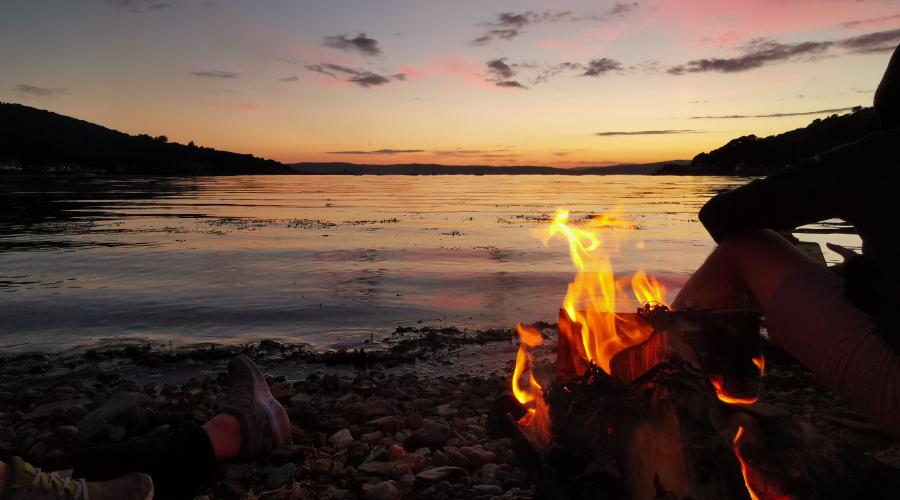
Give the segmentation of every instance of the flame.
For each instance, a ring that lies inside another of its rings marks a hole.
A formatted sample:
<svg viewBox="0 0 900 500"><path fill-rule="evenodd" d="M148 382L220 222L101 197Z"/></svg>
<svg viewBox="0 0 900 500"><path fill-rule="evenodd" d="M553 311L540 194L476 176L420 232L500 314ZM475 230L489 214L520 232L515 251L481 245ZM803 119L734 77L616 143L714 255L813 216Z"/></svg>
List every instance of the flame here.
<svg viewBox="0 0 900 500"><path fill-rule="evenodd" d="M631 278L631 285L635 296L640 304L664 304L664 299L666 292L666 288L656 278L647 276L645 272L641 269Z"/></svg>
<svg viewBox="0 0 900 500"><path fill-rule="evenodd" d="M734 453L739 462L744 482L751 500L790 500L791 496L780 493L776 489L767 484L760 485L753 479L757 480L761 478L751 468L740 452L739 443L743 436L745 431L744 427L739 425L735 436L732 441Z"/></svg>
<svg viewBox="0 0 900 500"><path fill-rule="evenodd" d="M710 380L715 390L717 396L719 400L725 403L735 405L748 405L758 402L758 396L742 397L734 396L727 393L724 387L724 379L720 376L710 375ZM763 375L765 370L765 357L761 353L760 356L752 358L754 365L759 369L760 375Z"/></svg>
<svg viewBox="0 0 900 500"><path fill-rule="evenodd" d="M756 365L759 370L761 376L762 375L763 375L765 371L765 359L764 355L761 354L758 358L752 358L753 363Z"/></svg>
<svg viewBox="0 0 900 500"><path fill-rule="evenodd" d="M749 478L749 468L742 456L739 449L738 444L744 433L744 429L743 426L739 426L736 434L733 440L733 450L740 464L741 472L749 495L752 500L759 500L759 496L755 493L750 485Z"/></svg>
<svg viewBox="0 0 900 500"><path fill-rule="evenodd" d="M517 422L520 426L530 431L531 437L540 448L545 448L549 443L551 434L550 429L549 412L542 396L543 390L533 375L533 364L529 350L541 345L543 341L542 333L536 328L519 324L517 328L520 344L516 359L512 382L512 392L517 401L527 409L526 414ZM522 388L521 380L526 371L528 375L527 387Z"/></svg>
<svg viewBox="0 0 900 500"><path fill-rule="evenodd" d="M593 217L582 230L569 224L569 211L558 210L548 230L545 243L557 236L565 238L569 247L571 260L577 271L576 277L569 285L563 304L563 309L573 325L561 326L561 335L567 336L578 357L596 365L610 374L610 361L615 354L628 347L643 342L653 332L651 327L633 316L621 316L616 314L616 300L627 300L621 284L616 280L608 254L598 231L604 229L626 229L632 227L629 223L613 216L601 215ZM640 269L629 281L635 297L641 304L664 304L666 288L657 280L648 276ZM580 373L584 371L584 364L580 364ZM581 331L575 331L575 323Z"/></svg>
<svg viewBox="0 0 900 500"><path fill-rule="evenodd" d="M724 390L724 379L720 376L712 375L709 377L719 400L727 404L736 405L747 405L755 403L758 401L758 396L741 397L730 395Z"/></svg>

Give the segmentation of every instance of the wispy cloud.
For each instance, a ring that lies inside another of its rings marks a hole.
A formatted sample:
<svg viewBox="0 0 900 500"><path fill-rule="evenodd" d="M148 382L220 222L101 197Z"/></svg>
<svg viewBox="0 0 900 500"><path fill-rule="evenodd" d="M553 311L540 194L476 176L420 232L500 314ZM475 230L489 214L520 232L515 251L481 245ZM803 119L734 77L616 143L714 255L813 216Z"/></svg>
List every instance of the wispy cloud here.
<svg viewBox="0 0 900 500"><path fill-rule="evenodd" d="M841 24L842 27L847 28L851 28L859 26L865 26L874 24L878 24L883 22L898 19L900 19L900 14L895 14L893 15L884 16L880 17L858 20L846 22Z"/></svg>
<svg viewBox="0 0 900 500"><path fill-rule="evenodd" d="M323 45L328 47L335 48L347 51L355 51L368 56L376 56L381 54L381 50L376 39L367 37L365 33L361 33L352 38L345 34L324 37Z"/></svg>
<svg viewBox="0 0 900 500"><path fill-rule="evenodd" d="M900 41L900 29L889 30L871 33L838 41L836 45L855 53L865 53L886 52L893 51Z"/></svg>
<svg viewBox="0 0 900 500"><path fill-rule="evenodd" d="M595 59L591 60L585 67L582 76L601 76L613 72L621 71L623 68L621 63L612 59L604 57L605 58Z"/></svg>
<svg viewBox="0 0 900 500"><path fill-rule="evenodd" d="M667 72L674 75L709 72L731 73L742 72L772 64L800 60L815 60L825 56L833 49L842 49L847 53L871 53L892 51L900 40L900 29L881 31L833 41L812 41L797 43L782 43L767 39L756 40L743 47L743 54L737 57L725 58L708 58L693 60L681 65L670 67Z"/></svg>
<svg viewBox="0 0 900 500"><path fill-rule="evenodd" d="M519 155L515 153L510 149L452 149L450 150L434 150L430 153L441 156L459 158L490 159L509 159L519 157Z"/></svg>
<svg viewBox="0 0 900 500"><path fill-rule="evenodd" d="M687 134L706 133L706 131L700 130L646 130L642 131L607 131L594 133L595 136L605 137L616 136L635 136L658 135Z"/></svg>
<svg viewBox="0 0 900 500"><path fill-rule="evenodd" d="M533 79L534 84L539 84L544 83L563 72L572 71L581 71L585 68L582 64L575 62L563 62L551 65L542 68L538 74Z"/></svg>
<svg viewBox="0 0 900 500"><path fill-rule="evenodd" d="M280 78L279 81L284 82L295 82L299 81L299 77L296 75L291 75L293 76L283 77L285 78Z"/></svg>
<svg viewBox="0 0 900 500"><path fill-rule="evenodd" d="M836 108L819 110L781 113L759 114L743 114L721 115L693 116L689 118L693 119L735 119L758 118L777 118L816 115L838 113L851 111L856 107L845 107L843 108Z"/></svg>
<svg viewBox="0 0 900 500"><path fill-rule="evenodd" d="M500 58L487 61L486 65L491 76L488 81L492 82L499 87L512 88L527 89L527 87L513 79L518 71L511 65L506 63L506 58Z"/></svg>
<svg viewBox="0 0 900 500"><path fill-rule="evenodd" d="M213 70L198 70L190 72L194 76L202 78L221 79L231 79L238 78L241 74L229 71Z"/></svg>
<svg viewBox="0 0 900 500"><path fill-rule="evenodd" d="M68 93L64 88L51 88L43 87L27 84L20 84L15 85L14 90L22 96L31 97L37 97L46 98Z"/></svg>
<svg viewBox="0 0 900 500"><path fill-rule="evenodd" d="M554 64L546 64L542 65L525 62L508 62L507 58L492 59L486 63L490 77L487 81L502 87L529 88L521 83L521 78L514 79L514 77L524 77L534 85L542 84L563 73L576 73L580 76L597 77L612 73L625 71L626 69L620 62L609 58L592 59L586 63L567 61Z"/></svg>
<svg viewBox="0 0 900 500"><path fill-rule="evenodd" d="M469 42L470 45L486 45L496 40L511 40L524 33L524 29L529 26L543 24L549 24L567 21L571 22L584 21L605 21L609 19L626 15L639 7L637 2L623 3L617 3L606 12L599 14L578 14L568 10L562 11L547 10L539 12L529 10L522 12L504 12L499 14L491 21L479 24L488 28L483 34Z"/></svg>
<svg viewBox="0 0 900 500"><path fill-rule="evenodd" d="M114 8L127 10L136 13L148 10L153 10L157 11L167 9L173 7L173 3L169 2L154 0L106 0L106 3Z"/></svg>
<svg viewBox="0 0 900 500"><path fill-rule="evenodd" d="M390 83L390 79L384 76L367 70L349 67L331 63L322 63L304 66L307 70L323 74L336 79L340 79L366 88L375 86L379 86Z"/></svg>
<svg viewBox="0 0 900 500"><path fill-rule="evenodd" d="M394 155L399 154L422 153L427 151L420 149L379 149L377 150L353 150L331 151L325 152L328 154L353 155Z"/></svg>
<svg viewBox="0 0 900 500"><path fill-rule="evenodd" d="M714 72L730 73L750 70L769 64L804 58L812 58L820 56L831 46L831 42L808 42L789 44L784 44L769 40L759 40L746 47L743 55L731 58L709 58L693 60L682 65L674 66L668 69L668 73L675 75L681 75L687 73Z"/></svg>

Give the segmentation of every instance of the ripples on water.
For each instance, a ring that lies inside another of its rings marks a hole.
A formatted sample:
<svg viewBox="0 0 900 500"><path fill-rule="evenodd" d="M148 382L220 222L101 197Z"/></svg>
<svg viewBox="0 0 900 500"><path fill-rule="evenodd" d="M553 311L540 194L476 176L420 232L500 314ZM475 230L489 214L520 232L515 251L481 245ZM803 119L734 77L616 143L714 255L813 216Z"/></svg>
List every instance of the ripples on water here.
<svg viewBox="0 0 900 500"><path fill-rule="evenodd" d="M695 217L698 210L714 193L744 183L742 179L709 177L589 176L243 176L165 179L119 178L67 179L0 179L0 346L42 350L89 343L108 337L142 337L178 344L210 340L228 342L273 337L325 346L353 345L375 333L388 332L401 325L445 324L474 328L514 326L519 321L554 320L573 271L563 242L544 247L539 237L556 208L569 208L574 218L613 211L622 214L638 228L617 242L613 264L617 274L630 274L640 267L668 282L671 296L714 245ZM832 240L858 246L855 236L840 235ZM824 241L829 234L810 234L802 239Z"/></svg>

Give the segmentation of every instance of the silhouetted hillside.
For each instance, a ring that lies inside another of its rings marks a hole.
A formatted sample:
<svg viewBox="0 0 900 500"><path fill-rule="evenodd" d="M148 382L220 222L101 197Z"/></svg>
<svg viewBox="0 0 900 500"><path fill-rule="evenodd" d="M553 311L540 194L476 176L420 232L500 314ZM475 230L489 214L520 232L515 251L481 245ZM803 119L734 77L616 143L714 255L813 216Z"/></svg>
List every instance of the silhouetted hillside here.
<svg viewBox="0 0 900 500"><path fill-rule="evenodd" d="M147 135L133 136L81 120L17 104L0 103L0 172L47 173L68 173L91 172L118 174L175 175L264 174L293 173L291 169L275 161L257 158L248 154L239 154L202 147L169 143L164 136L153 138Z"/></svg>
<svg viewBox="0 0 900 500"><path fill-rule="evenodd" d="M768 174L776 172L791 164L846 143L854 141L879 128L880 124L879 119L873 108L855 108L853 112L845 115L832 115L824 119L816 119L807 127L764 138L751 135L740 137L713 151L699 154L686 166L671 165L660 169L659 174L732 175L747 175Z"/></svg>

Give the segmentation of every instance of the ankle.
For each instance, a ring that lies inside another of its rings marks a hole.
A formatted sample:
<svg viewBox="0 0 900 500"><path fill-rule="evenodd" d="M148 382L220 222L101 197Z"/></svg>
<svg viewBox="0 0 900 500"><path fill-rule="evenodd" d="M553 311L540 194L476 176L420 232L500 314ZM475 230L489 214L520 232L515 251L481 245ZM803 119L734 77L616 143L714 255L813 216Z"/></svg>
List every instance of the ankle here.
<svg viewBox="0 0 900 500"><path fill-rule="evenodd" d="M202 427L209 438L217 461L224 462L236 458L240 450L241 438L241 427L239 421L233 415L227 414L218 414L205 424Z"/></svg>
<svg viewBox="0 0 900 500"><path fill-rule="evenodd" d="M11 476L12 468L6 463L0 460L0 497L2 497L5 493L11 480Z"/></svg>

